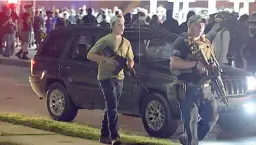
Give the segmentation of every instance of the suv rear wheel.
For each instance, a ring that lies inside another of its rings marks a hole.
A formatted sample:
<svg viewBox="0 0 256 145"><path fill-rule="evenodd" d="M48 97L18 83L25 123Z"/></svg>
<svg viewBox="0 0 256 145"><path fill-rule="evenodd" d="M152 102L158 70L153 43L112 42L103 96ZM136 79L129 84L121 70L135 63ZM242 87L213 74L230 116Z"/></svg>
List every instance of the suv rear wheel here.
<svg viewBox="0 0 256 145"><path fill-rule="evenodd" d="M48 87L46 96L47 98L47 108L49 113L52 118L53 119L59 121L71 121L76 117L78 109L75 107L66 90L64 86L58 83L53 83L55 84L52 84Z"/></svg>
<svg viewBox="0 0 256 145"><path fill-rule="evenodd" d="M173 118L168 101L165 97L160 94L156 93L152 93L146 97L145 98L142 105L142 119L145 130L152 136L154 137L158 137L163 138L172 136L177 130L179 126L179 120L174 118Z"/></svg>

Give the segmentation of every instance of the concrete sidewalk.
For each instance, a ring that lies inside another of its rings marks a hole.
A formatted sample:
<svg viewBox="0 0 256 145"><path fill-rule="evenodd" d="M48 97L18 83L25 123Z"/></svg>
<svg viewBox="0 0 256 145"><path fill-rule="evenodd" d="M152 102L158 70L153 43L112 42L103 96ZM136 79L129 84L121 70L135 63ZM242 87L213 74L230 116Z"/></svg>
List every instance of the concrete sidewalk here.
<svg viewBox="0 0 256 145"><path fill-rule="evenodd" d="M14 55L10 57L2 57L4 56L0 55L0 64L5 65L10 65L24 67L30 67L30 60L22 60L16 57L14 53ZM37 51L36 51L34 47L33 48L29 48L28 52L29 51L28 57L31 59L33 58ZM18 52L20 49L20 47L17 47L15 50L15 52Z"/></svg>
<svg viewBox="0 0 256 145"><path fill-rule="evenodd" d="M93 141L79 138L71 137L66 136L55 133L40 130L27 127L18 125L14 125L9 123L4 122L0 122L0 129L3 134L4 135L0 136L0 140L12 141L13 142L20 143L26 145L64 145L62 144L69 145L104 145L96 141Z"/></svg>

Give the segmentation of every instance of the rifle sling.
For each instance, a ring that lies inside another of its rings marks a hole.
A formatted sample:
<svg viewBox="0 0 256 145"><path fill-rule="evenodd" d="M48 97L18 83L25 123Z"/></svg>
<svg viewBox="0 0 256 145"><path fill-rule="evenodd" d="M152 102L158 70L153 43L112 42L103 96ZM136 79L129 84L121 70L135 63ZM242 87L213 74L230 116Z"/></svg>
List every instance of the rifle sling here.
<svg viewBox="0 0 256 145"><path fill-rule="evenodd" d="M117 53L121 48L123 44L124 39L123 36L120 44L118 47L117 51L115 53L117 56Z"/></svg>

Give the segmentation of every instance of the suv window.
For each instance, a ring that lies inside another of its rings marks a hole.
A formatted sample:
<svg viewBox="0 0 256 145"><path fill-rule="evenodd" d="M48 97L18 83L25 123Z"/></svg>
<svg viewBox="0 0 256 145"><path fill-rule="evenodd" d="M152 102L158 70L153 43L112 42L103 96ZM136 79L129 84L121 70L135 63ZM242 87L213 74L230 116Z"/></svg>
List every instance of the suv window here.
<svg viewBox="0 0 256 145"><path fill-rule="evenodd" d="M68 53L68 54L67 58L70 59L78 61L90 61L87 59L87 55L89 51L92 46L93 41L92 37L84 35L80 35L76 36L76 37L72 43L71 48Z"/></svg>
<svg viewBox="0 0 256 145"><path fill-rule="evenodd" d="M62 56L63 52L64 52L68 42L71 37L72 36L68 33L52 33L54 34L49 34L51 35L47 40L45 43L43 43L42 47L39 53L39 55L49 57L58 58Z"/></svg>
<svg viewBox="0 0 256 145"><path fill-rule="evenodd" d="M141 58L142 60L145 56L147 50L145 49L147 49L146 44L146 42L142 40L133 40L132 42L131 40L131 45L133 49L134 56L134 60L136 63L140 63L141 62Z"/></svg>
<svg viewBox="0 0 256 145"><path fill-rule="evenodd" d="M161 39L152 39L154 40L149 40L149 44L147 50L148 50L147 53L147 58L154 61L169 60L171 55L172 44L174 44L170 41Z"/></svg>
<svg viewBox="0 0 256 145"><path fill-rule="evenodd" d="M131 41L131 43L133 50L135 58L135 62L137 63L141 63L151 61L158 61L167 60L170 58L171 54L172 42L162 39L153 39L149 40L143 39L145 40L135 40Z"/></svg>

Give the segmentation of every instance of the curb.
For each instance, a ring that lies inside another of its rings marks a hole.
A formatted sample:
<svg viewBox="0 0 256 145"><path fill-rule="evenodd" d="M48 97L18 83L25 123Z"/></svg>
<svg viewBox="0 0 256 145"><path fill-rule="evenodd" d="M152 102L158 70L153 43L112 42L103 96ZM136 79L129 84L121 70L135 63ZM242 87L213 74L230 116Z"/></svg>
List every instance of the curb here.
<svg viewBox="0 0 256 145"><path fill-rule="evenodd" d="M10 58L6 58L0 57L0 64L3 65L20 66L18 67L30 67L30 60L22 60Z"/></svg>
<svg viewBox="0 0 256 145"><path fill-rule="evenodd" d="M100 129L98 128L91 127L87 125L78 124L74 123L63 122L52 120L45 116L27 116L22 114L16 113L9 113L1 112L0 110L0 121L5 122L7 122L13 124L25 126L41 130L57 133L68 136L79 138L83 138L89 140L98 140L98 139L100 135ZM143 136L139 136L135 134L128 134L124 132L120 132L122 142L126 145L178 145L178 143L170 141L169 139L157 138Z"/></svg>

